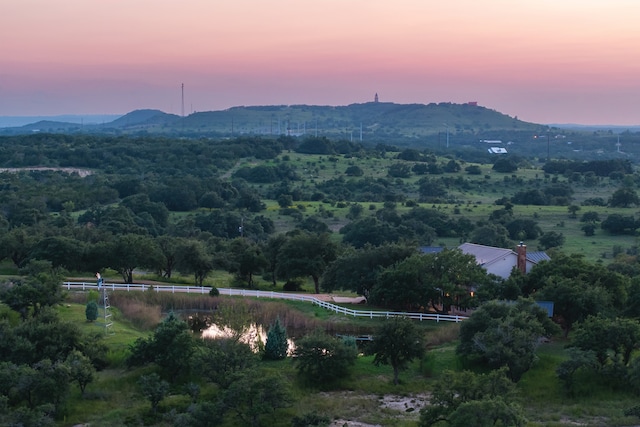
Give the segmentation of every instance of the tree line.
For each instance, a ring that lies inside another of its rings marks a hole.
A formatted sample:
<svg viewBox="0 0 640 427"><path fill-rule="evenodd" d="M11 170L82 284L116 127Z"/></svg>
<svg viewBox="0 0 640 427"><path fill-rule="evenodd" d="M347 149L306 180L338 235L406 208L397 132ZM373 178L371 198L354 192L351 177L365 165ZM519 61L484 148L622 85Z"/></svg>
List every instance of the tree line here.
<svg viewBox="0 0 640 427"><path fill-rule="evenodd" d="M541 337L555 338L561 330L569 345L568 358L558 365L556 375L568 396L581 396L595 380L611 388L640 391L637 372L640 361L633 353L640 342L640 313L637 309L638 276L620 273L621 261L607 267L586 262L581 257L556 254L552 260L540 263L527 275L515 273L507 280L488 277L472 258L455 250L422 255L399 245L370 247L342 255L340 264L346 273L349 265L357 268L343 283L350 288L371 282L370 299L388 298L403 307L429 306L444 309L450 305L479 306L461 326L456 352L469 371L442 373L434 384L432 402L421 411L420 425L467 425L482 417L524 426L525 418L514 394L514 386L535 364ZM127 350L126 365L132 368L151 365L137 378L138 391L150 404L147 423L160 417L159 404L170 395L187 395L192 403L185 409L169 414L174 425L191 425L208 420L206 425L218 425L236 416L248 425L263 425L273 413L294 403L289 380L267 369L262 360L279 360L292 356L298 377L306 387L329 390L351 372L358 353L353 340L337 338L316 330L297 340L295 353L289 353L286 329L278 319L271 325L262 351L256 354L238 338L250 322L247 312L218 309L216 323L234 330L231 339L197 340L185 321L170 313L147 338L140 338ZM52 308L64 300L60 285L62 277L43 262L31 266L23 278L3 285L0 290L0 328L3 338L0 348L0 399L5 407L3 422L20 422L26 425L53 425L53 419L63 416L70 387L76 386L83 394L100 370L111 364L100 336L80 334L77 325L60 320ZM410 319L396 318L382 322L374 332L374 341L366 352L373 355L373 364L389 364L393 369L393 382L398 384L400 374L412 360L425 356L425 336ZM555 303L552 319L534 300L550 300ZM305 413L291 423L316 419L317 414ZM217 393L201 396L200 389L214 385ZM488 375L472 372L490 368ZM372 265L386 265L390 267L376 270ZM625 261L630 267L638 264L634 260Z"/></svg>

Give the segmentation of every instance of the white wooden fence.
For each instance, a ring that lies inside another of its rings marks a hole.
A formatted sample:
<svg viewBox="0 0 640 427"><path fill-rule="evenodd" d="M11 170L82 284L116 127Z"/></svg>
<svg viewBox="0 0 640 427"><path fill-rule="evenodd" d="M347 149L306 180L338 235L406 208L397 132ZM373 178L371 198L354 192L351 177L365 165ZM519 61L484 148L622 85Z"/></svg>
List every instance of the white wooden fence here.
<svg viewBox="0 0 640 427"><path fill-rule="evenodd" d="M458 322L465 320L466 316L431 313L361 310L355 310L347 308L306 295L280 292L226 288L217 288L221 295L281 299L304 301L309 302L334 312L355 317L380 318L403 317L422 321L427 320ZM159 285L137 284L120 284L110 283L101 285L106 289L114 291L145 291L151 289L156 292L186 293L195 294L209 294L211 287L203 287L184 285ZM81 290L98 289L97 283L87 282L64 282L63 286L68 290L74 289Z"/></svg>

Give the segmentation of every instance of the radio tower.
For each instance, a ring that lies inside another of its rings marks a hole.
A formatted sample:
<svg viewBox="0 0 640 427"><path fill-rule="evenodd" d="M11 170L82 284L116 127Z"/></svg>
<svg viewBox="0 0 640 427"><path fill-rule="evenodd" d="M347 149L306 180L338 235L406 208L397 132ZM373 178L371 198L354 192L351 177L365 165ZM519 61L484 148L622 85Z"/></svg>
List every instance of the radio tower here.
<svg viewBox="0 0 640 427"><path fill-rule="evenodd" d="M181 111L181 115L184 119L184 84L183 82L181 86L182 92L182 96Z"/></svg>

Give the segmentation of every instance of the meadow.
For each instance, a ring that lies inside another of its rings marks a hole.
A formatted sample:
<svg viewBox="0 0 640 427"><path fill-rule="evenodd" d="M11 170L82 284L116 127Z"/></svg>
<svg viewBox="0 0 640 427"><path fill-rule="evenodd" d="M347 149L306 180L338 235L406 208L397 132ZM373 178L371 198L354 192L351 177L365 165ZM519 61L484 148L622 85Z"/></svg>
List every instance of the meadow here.
<svg viewBox="0 0 640 427"><path fill-rule="evenodd" d="M372 355L361 354L348 375L329 387L301 382L291 359L259 362L262 372L277 372L290 382L295 404L278 410L264 419L264 425L289 426L291 417L307 413L321 413L334 421L334 426L388 426L409 427L416 426L420 408L428 402L432 385L445 370L459 370L470 368L455 354L458 324L423 322L418 324L428 341L428 350L423 360L415 360L400 376L400 384L394 387L392 369L388 366L374 366ZM555 374L556 366L566 358L565 341L558 338L539 346L537 363L518 383L518 402L524 409L529 427L582 425L587 426L636 426L638 420L623 414L625 409L634 405L637 399L633 394L618 388L605 386L583 377L577 397L567 396ZM132 317L130 310L115 308L115 321L112 333L105 337L109 350L110 367L98 374L83 397L74 387L67 403L68 416L59 425L72 425L87 423L93 426L130 425L172 425L168 422L149 417L148 402L140 394L136 381L140 375L151 372L153 366L126 368L124 361L128 346L136 339L150 334L150 327L142 329L133 325L141 324L139 316L149 316L149 325L156 318L152 311L145 310ZM146 293L139 295L112 297L120 308L133 301L145 302L148 306L171 307L177 310L211 305L231 307L227 312L244 312L265 320L277 314L291 325L332 329L329 325L338 323L347 328L375 328L380 321L375 319L356 320L329 313L308 303L271 301L236 298L214 298L205 296ZM91 323L85 321L83 300L88 294L77 292L69 295L66 303L58 308L63 318L72 321L87 331L101 331L104 325L99 322ZM189 399L180 388L172 388L169 396L160 403L159 412L165 415L176 409L183 410L189 405ZM199 380L197 374L192 379L201 386L200 400L213 399L217 392L216 387ZM237 425L238 419L229 416L222 425L227 426Z"/></svg>
<svg viewBox="0 0 640 427"><path fill-rule="evenodd" d="M580 219L584 212L596 212L603 221L609 214L621 214L627 216L636 216L638 207L582 206L587 199L601 198L606 202L614 191L623 185L622 181L606 177L598 178L597 183L587 183L581 180L573 181L561 175L547 175L537 163L526 162L513 173L500 173L493 170L492 165L458 161L462 170L441 175L412 175L406 178L390 178L387 172L393 164L405 163L412 167L415 163L396 159L398 153L391 152L381 157L361 157L290 154L283 154L274 160L250 163L252 167L263 165L275 166L281 163L287 163L296 171L301 181L295 185L301 188L312 188L319 184L341 177L347 180L366 179L384 179L392 182L393 190L405 195L405 201L395 203L395 210L401 215L416 206L435 209L456 218L465 217L475 224L488 221L492 212L503 207L495 203L500 199L508 198L525 189L539 189L552 185L569 185L573 192L570 203L579 207L573 216L566 205L516 205L512 207L513 219L530 219L535 220L543 233L552 231L563 234L565 243L557 249L570 254L582 254L589 262L610 262L616 254L627 251L633 251L638 244L637 235L613 235L597 227L594 236L585 236ZM373 215L385 206L385 202L366 202L333 200L329 198L320 201L296 200L291 207L298 210L302 218L313 216L321 218L334 233L351 221L348 216L351 205L357 203L363 206L362 217ZM453 185L447 189L446 199L435 202L421 202L417 182L424 177L435 179L446 178L449 182L463 179L467 184L465 190ZM261 213L275 222L277 232L290 231L301 221L285 214L275 200L265 200L266 210ZM431 245L452 248L464 242L458 238L439 237ZM355 165L363 170L362 176L350 178L345 174L347 168ZM469 175L464 169L471 165L479 166L482 175ZM259 191L266 191L268 184L251 184ZM538 245L535 241L526 243L531 250L537 250ZM436 160L441 164L448 162L450 158L440 157ZM421 246L425 242L415 242Z"/></svg>

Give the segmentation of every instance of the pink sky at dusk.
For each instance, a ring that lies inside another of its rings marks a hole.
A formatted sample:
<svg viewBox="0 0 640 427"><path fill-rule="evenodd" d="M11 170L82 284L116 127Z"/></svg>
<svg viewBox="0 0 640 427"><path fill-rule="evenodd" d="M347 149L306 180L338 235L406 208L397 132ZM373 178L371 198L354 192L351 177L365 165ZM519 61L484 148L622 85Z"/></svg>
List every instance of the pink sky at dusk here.
<svg viewBox="0 0 640 427"><path fill-rule="evenodd" d="M185 84L185 112L217 110L239 105L274 105L289 104L344 105L371 101L377 91L381 101L398 103L473 102L524 120L540 123L640 124L640 0L454 0L447 2L431 0L227 0L0 0L0 115L123 114L136 109L151 108L181 114L181 83Z"/></svg>

